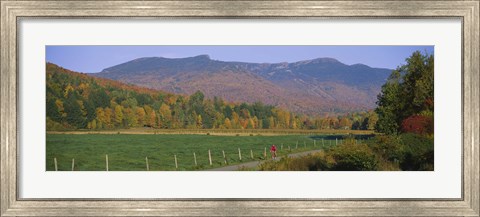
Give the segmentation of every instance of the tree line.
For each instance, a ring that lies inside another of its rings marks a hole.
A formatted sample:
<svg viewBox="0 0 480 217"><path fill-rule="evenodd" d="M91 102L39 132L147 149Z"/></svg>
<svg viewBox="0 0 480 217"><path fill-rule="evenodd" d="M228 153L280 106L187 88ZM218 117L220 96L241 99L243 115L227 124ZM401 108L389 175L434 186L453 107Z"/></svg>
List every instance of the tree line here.
<svg viewBox="0 0 480 217"><path fill-rule="evenodd" d="M410 57L406 59L406 64L400 66L393 70L388 80L382 87L381 92L378 97L376 112L379 118L375 128L379 132L387 134L397 134L407 132L421 134L433 134L434 118L434 56L430 54L426 54L416 51Z"/></svg>
<svg viewBox="0 0 480 217"><path fill-rule="evenodd" d="M309 116L295 113L270 105L266 105L260 102L248 103L237 103L227 102L217 96L212 99L206 98L202 92L198 91L189 96L168 93L109 80L71 71L47 62L46 91L46 101L47 130L92 129L119 129L137 127L143 127L167 129L342 129L373 130L378 119L377 114L373 111L352 113L340 116Z"/></svg>

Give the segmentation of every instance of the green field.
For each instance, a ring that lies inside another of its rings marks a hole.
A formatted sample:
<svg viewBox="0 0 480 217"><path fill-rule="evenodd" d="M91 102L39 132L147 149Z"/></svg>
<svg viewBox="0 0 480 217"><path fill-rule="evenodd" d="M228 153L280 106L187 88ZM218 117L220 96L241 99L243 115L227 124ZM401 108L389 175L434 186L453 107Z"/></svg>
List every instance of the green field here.
<svg viewBox="0 0 480 217"><path fill-rule="evenodd" d="M59 171L71 171L72 159L75 159L75 171L104 171L106 167L105 155L109 155L109 171L146 171L146 157L148 157L150 171L183 170L203 170L211 168L225 166L222 151L224 151L229 165L264 159L264 150L267 149L267 158L269 158L269 147L273 144L277 144L278 156L315 149L327 148L334 145L336 139L341 143L342 135L289 135L267 136L256 135L248 136L217 136L207 135L141 134L47 134L46 157L46 167L49 172L55 170L54 158L56 158ZM212 166L209 165L208 150L211 150L212 160ZM195 166L193 153L195 152L198 166ZM175 168L174 154L177 158L178 168ZM242 161L240 161L238 151L239 147L242 154ZM252 150L254 157L252 160L250 150Z"/></svg>

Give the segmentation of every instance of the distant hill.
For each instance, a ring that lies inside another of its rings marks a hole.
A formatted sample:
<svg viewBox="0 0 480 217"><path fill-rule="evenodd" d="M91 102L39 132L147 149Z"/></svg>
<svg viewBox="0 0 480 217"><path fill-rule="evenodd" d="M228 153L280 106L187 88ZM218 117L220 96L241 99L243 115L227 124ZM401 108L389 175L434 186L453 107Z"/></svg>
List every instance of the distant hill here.
<svg viewBox="0 0 480 217"><path fill-rule="evenodd" d="M373 125L369 124L375 115L372 111L368 112L352 113L342 116L310 116L299 114L270 105L266 105L261 102L249 103L242 102L234 103L226 101L221 98L207 99L203 93L198 91L191 95L174 94L123 83L109 79L94 77L89 74L75 72L47 62L46 67L46 123L47 131L86 129L94 130L113 129L120 129L138 127L173 129L370 129ZM231 80L244 79L241 74L231 73ZM221 79L227 79L228 76L213 79L217 82ZM232 91L236 88L243 89L241 84L236 87L232 86ZM255 94L255 90L249 90L248 94ZM274 91L284 91L279 88ZM259 86L264 84L258 82Z"/></svg>
<svg viewBox="0 0 480 217"><path fill-rule="evenodd" d="M136 59L128 62L107 68L93 75L98 77L107 78L141 86L175 93L192 94L198 90L203 91L208 99L218 95L228 101L253 103L257 101L287 109L294 112L310 114L344 113L375 108L376 99L381 87L385 82L391 72L390 69L373 68L362 64L346 65L333 58L321 58L291 63L257 63L229 62L213 60L206 55L184 58L175 58L149 57Z"/></svg>

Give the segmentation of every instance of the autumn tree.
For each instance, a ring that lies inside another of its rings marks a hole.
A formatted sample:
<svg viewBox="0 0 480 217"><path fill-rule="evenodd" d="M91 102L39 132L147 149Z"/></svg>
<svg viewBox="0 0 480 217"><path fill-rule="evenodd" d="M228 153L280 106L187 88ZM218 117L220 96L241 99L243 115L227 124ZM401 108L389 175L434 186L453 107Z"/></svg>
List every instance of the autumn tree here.
<svg viewBox="0 0 480 217"><path fill-rule="evenodd" d="M122 106L118 105L116 105L114 109L115 126L120 127L118 126L123 126L123 121L124 115L122 110Z"/></svg>
<svg viewBox="0 0 480 217"><path fill-rule="evenodd" d="M426 54L416 51L410 57L406 59L406 64L400 66L392 72L386 84L383 85L381 92L378 97L377 107L375 111L378 115L378 119L375 128L378 132L389 134L395 134L401 131L402 122L407 118L413 115L424 115L433 117L434 93L433 83L434 69L434 55Z"/></svg>
<svg viewBox="0 0 480 217"><path fill-rule="evenodd" d="M199 114L196 119L196 125L197 129L201 129L203 126L203 120L201 115Z"/></svg>
<svg viewBox="0 0 480 217"><path fill-rule="evenodd" d="M104 109L105 120L105 124L106 128L110 128L109 129L113 128L113 121L112 123L113 116L113 112L111 108L108 107Z"/></svg>
<svg viewBox="0 0 480 217"><path fill-rule="evenodd" d="M104 109L103 111L103 108L97 108L96 111L97 129L101 129L105 126L107 125Z"/></svg>
<svg viewBox="0 0 480 217"><path fill-rule="evenodd" d="M232 124L229 118L225 118L224 125L226 129L232 129Z"/></svg>
<svg viewBox="0 0 480 217"><path fill-rule="evenodd" d="M145 122L146 117L145 119L146 114L144 108L142 107L136 107L135 110L136 115L137 119L137 126L143 126Z"/></svg>
<svg viewBox="0 0 480 217"><path fill-rule="evenodd" d="M138 122L136 114L132 108L125 108L124 111L124 123L126 127L136 127Z"/></svg>
<svg viewBox="0 0 480 217"><path fill-rule="evenodd" d="M165 104L163 104L160 106L159 113L159 127L164 128L169 128L172 120L172 114L169 106Z"/></svg>

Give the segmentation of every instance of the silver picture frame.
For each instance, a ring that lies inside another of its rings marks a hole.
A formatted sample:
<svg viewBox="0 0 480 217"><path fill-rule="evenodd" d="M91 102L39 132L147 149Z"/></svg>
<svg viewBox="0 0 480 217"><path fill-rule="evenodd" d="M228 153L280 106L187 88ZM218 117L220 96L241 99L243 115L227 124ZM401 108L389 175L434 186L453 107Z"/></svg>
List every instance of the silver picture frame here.
<svg viewBox="0 0 480 217"><path fill-rule="evenodd" d="M0 216L341 216L480 216L479 183L479 164L480 108L479 25L479 0L455 1L450 0L440 1L315 1L132 1L102 1L90 0L68 1L27 1L1 0L1 50L0 99L1 103L0 124L1 157L0 174L1 178L0 187L1 199ZM18 158L20 154L18 146L18 116L19 78L18 67L18 20L38 17L47 18L115 18L130 19L138 17L156 18L161 17L174 18L236 18L240 19L257 18L345 18L349 19L376 18L431 18L435 19L454 18L461 18L462 22L462 143L462 199L347 199L295 199L291 198L277 199L199 199L153 200L119 199L95 200L86 198L75 200L39 199L31 200L18 198Z"/></svg>

